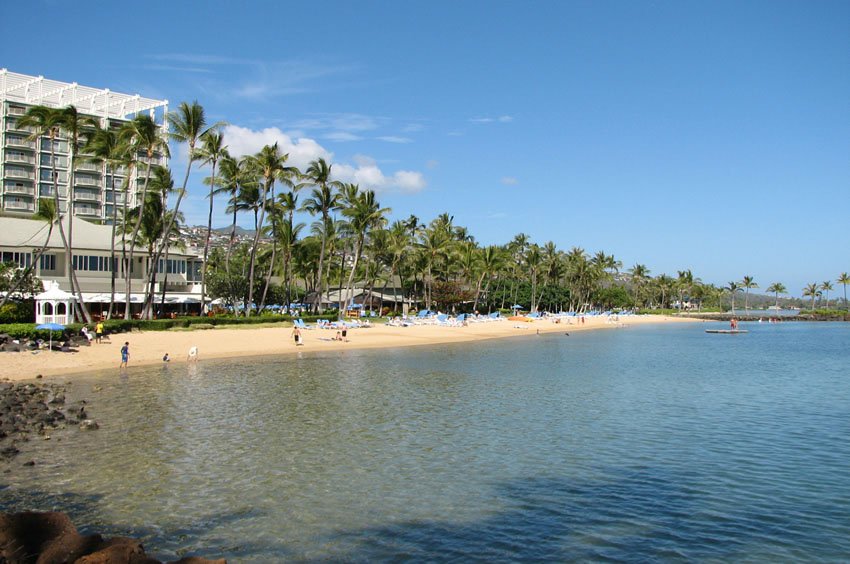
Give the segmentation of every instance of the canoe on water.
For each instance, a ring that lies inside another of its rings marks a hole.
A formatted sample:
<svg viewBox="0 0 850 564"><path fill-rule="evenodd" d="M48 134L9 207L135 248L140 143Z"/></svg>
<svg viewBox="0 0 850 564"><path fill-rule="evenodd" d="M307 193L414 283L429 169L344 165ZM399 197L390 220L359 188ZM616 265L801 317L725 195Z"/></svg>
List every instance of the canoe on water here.
<svg viewBox="0 0 850 564"><path fill-rule="evenodd" d="M748 333L748 330L744 330L736 329L734 330L730 329L725 330L713 329L708 329L704 332L715 334L731 334Z"/></svg>

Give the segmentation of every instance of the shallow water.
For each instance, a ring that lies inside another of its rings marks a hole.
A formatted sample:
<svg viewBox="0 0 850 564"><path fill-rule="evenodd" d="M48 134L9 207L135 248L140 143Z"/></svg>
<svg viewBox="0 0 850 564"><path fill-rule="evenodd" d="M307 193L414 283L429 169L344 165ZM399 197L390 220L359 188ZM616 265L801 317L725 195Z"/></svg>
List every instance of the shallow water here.
<svg viewBox="0 0 850 564"><path fill-rule="evenodd" d="M101 422L100 431L56 433L52 441L31 441L26 454L0 480L0 509L54 509L68 511L82 530L141 536L149 553L164 560L191 553L241 562L336 560L572 560L845 561L850 559L850 425L850 325L818 323L746 324L746 335L707 335L702 329L723 324L705 323L539 336L452 346L197 363L129 370L125 377L74 378L70 395L90 399L89 414ZM32 457L38 465L24 469L19 463Z"/></svg>

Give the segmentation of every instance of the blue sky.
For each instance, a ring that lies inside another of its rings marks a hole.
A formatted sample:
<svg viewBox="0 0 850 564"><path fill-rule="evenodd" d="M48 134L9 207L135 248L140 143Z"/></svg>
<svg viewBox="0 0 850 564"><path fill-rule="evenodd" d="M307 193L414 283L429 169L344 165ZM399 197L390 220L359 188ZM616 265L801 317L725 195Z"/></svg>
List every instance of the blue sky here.
<svg viewBox="0 0 850 564"><path fill-rule="evenodd" d="M387 2L146 2L134 13L126 3L37 1L5 4L0 65L16 72L168 100L171 105L198 99L212 120L227 121L226 141L235 153L252 151L277 139L298 165L320 155L330 159L341 178L376 190L397 219L414 214L426 222L445 210L484 244L501 244L523 231L536 242L614 254L627 268L640 261L655 275L688 268L704 281L722 284L751 274L763 288L778 280L799 296L804 283L831 280L850 268L846 226L850 180L850 3L843 1L697 2L693 1ZM189 223L206 224L203 172L192 176L185 211ZM174 159L175 178L182 178L184 160ZM216 225L227 225L221 201Z"/></svg>

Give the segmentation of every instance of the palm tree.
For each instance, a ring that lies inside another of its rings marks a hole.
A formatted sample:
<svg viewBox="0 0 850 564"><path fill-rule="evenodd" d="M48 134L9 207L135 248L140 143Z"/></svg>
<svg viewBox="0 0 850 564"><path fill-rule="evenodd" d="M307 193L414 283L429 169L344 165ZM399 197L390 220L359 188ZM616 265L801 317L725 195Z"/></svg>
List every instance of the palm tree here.
<svg viewBox="0 0 850 564"><path fill-rule="evenodd" d="M32 133L26 138L30 141L36 141L42 137L48 137L50 144L50 149L52 173L54 207L58 216L58 223L60 236L63 243L69 288L73 291L75 275L72 257L72 250L62 222L62 217L59 196L57 162L55 151L57 140L61 132L64 116L61 109L55 109L44 106L32 106L17 122L20 128L32 128ZM65 212L69 217L69 224L72 206L70 194L66 194L68 201Z"/></svg>
<svg viewBox="0 0 850 564"><path fill-rule="evenodd" d="M339 195L333 191L343 186L340 182L331 180L331 173L332 165L327 163L322 157L317 160L311 161L303 175L305 181L301 186L314 186L311 197L303 204L303 209L313 215L320 214L323 224L327 223L330 213L340 208ZM318 274L318 281L314 306L314 311L318 311L323 291L323 268L327 241L323 229L322 243L319 257Z"/></svg>
<svg viewBox="0 0 850 564"><path fill-rule="evenodd" d="M349 226L355 237L355 250L354 259L348 280L345 306L341 312L346 311L353 297L353 279L360 258L361 258L364 242L368 233L373 229L382 228L386 220L384 216L392 210L388 208L381 208L375 197L374 191L370 190L359 192L357 185L349 185L348 189L354 197L350 203L342 212L349 220Z"/></svg>
<svg viewBox="0 0 850 564"><path fill-rule="evenodd" d="M208 227L205 239L201 277L201 308L206 305L206 277L214 207L214 200L216 181L216 166L220 160L229 156L227 149L223 142L223 135L216 131L209 130L201 137L202 147L198 150L197 157L202 166L208 163L211 167L211 175L209 179L210 192L209 197Z"/></svg>
<svg viewBox="0 0 850 564"><path fill-rule="evenodd" d="M256 257L261 231L264 224L268 201L268 194L272 193L275 180L285 180L292 169L284 166L289 154L281 154L277 142L273 145L266 145L255 155L248 157L248 165L262 178L260 200L261 205L250 256L249 271L248 303L246 305L246 316L250 316L253 297Z"/></svg>
<svg viewBox="0 0 850 564"><path fill-rule="evenodd" d="M787 292L787 288L783 284L779 282L775 282L766 288L766 291L770 293L774 293L776 298L775 305L778 309L779 305L778 302L778 298L779 294L783 294Z"/></svg>
<svg viewBox="0 0 850 564"><path fill-rule="evenodd" d="M820 288L824 291L825 295L825 299L826 303L825 308L829 310L829 292L833 290L834 288L831 281L825 281L821 284Z"/></svg>
<svg viewBox="0 0 850 564"><path fill-rule="evenodd" d="M157 153L168 154L168 146L166 141L160 133L160 129L149 115L139 115L122 127L119 136L122 143L126 143L130 151L135 154L141 153L145 154L146 168L141 197L137 198L138 206L143 207L149 202L147 197L154 157ZM131 315L131 271L135 249L135 245L131 243L127 260L124 265L125 279L125 307L124 318L129 319ZM144 212L133 214L135 221L130 241L136 241L144 217ZM151 256L151 269L155 268L155 257ZM130 196L126 194L125 200Z"/></svg>
<svg viewBox="0 0 850 564"><path fill-rule="evenodd" d="M847 272L841 273L837 280L837 282L843 285L844 289L844 307L846 311L848 309L847 294L847 285L850 284L850 275L849 276Z"/></svg>
<svg viewBox="0 0 850 564"><path fill-rule="evenodd" d="M111 320L115 302L117 272L116 265L116 228L118 221L118 208L116 199L115 172L116 168L130 159L126 145L120 143L118 134L109 124L108 119L105 127L100 127L96 120L91 120L91 124L95 129L94 133L88 140L85 150L92 162L100 162L103 167L103 177L105 187L110 181L112 185L112 204L110 250L110 302L106 318ZM124 195L126 204L126 190Z"/></svg>
<svg viewBox="0 0 850 564"><path fill-rule="evenodd" d="M647 279L651 271L644 265L640 264L635 264L629 271L633 288L635 304L636 308L639 304L639 297L641 290Z"/></svg>
<svg viewBox="0 0 850 564"><path fill-rule="evenodd" d="M749 289L754 288L758 288L758 284L756 284L752 276L744 276L741 282L741 286L745 289L745 312L748 312L748 297Z"/></svg>
<svg viewBox="0 0 850 564"><path fill-rule="evenodd" d="M58 218L54 202L45 198L39 198L38 203L38 211L33 215L33 219L47 222L48 228L44 243L34 256L30 264L17 279L13 285L0 300L0 310L5 305L27 278L29 273L37 266L49 243L54 226L57 222Z"/></svg>
<svg viewBox="0 0 850 564"><path fill-rule="evenodd" d="M211 131L215 130L224 125L222 121L207 127L204 109L196 100L190 104L182 101L176 112L169 112L168 119L171 126L170 138L179 143L186 143L188 147L187 167L182 186L178 193L176 202L166 221L165 216L167 209L163 208L164 221L165 225L161 242L152 258L153 267L148 276L149 281L156 279L156 272L159 259L167 247L173 227L179 216L179 211L182 200L185 195L192 164L198 158L195 150L197 142ZM151 292L155 291L151 283ZM149 309L148 316L153 313Z"/></svg>
<svg viewBox="0 0 850 564"><path fill-rule="evenodd" d="M730 294L731 298L731 309L732 315L735 315L735 310L734 305L735 301L735 294L742 291L743 289L738 282L730 281L724 289L724 290Z"/></svg>
<svg viewBox="0 0 850 564"><path fill-rule="evenodd" d="M694 277L691 270L689 269L682 271L677 271L678 276L676 283L679 295L679 312L683 311L684 305L684 295L688 293L689 299L694 282Z"/></svg>
<svg viewBox="0 0 850 564"><path fill-rule="evenodd" d="M803 290L803 297L811 297L811 311L814 311L815 307L815 301L820 292L819 291L819 285L816 283L810 283L805 286Z"/></svg>

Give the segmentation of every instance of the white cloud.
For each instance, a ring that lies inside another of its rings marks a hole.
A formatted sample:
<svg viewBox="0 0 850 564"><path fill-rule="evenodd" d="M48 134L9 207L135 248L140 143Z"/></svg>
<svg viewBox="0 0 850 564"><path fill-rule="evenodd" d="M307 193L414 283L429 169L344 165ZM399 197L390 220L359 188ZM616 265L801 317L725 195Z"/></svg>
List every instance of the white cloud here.
<svg viewBox="0 0 850 564"><path fill-rule="evenodd" d="M500 182L503 184L508 185L516 185L518 182L517 178L509 176L506 176L501 178Z"/></svg>
<svg viewBox="0 0 850 564"><path fill-rule="evenodd" d="M333 153L323 147L313 139L303 137L294 139L276 127L255 130L234 125L228 125L223 130L225 142L233 156L238 157L258 152L262 147L277 142L282 153L289 153L288 164L295 166L302 170L306 169L310 162L321 157L333 163L332 174L335 179L358 184L365 189L372 189L378 192L395 192L413 193L423 190L427 184L422 172L402 170L389 174L382 171L373 158L365 155L357 155L353 157L353 164L333 161Z"/></svg>
<svg viewBox="0 0 850 564"><path fill-rule="evenodd" d="M322 136L322 138L338 142L344 142L357 141L362 140L362 137L346 131L335 131L326 134Z"/></svg>
<svg viewBox="0 0 850 564"><path fill-rule="evenodd" d="M421 124L417 123L412 123L403 127L402 130L404 132L410 133L422 131L425 127Z"/></svg>
<svg viewBox="0 0 850 564"><path fill-rule="evenodd" d="M293 124L293 127L306 130L330 130L350 132L363 132L377 129L383 120L383 118L354 113L343 113L339 114L324 114L312 117L302 119Z"/></svg>
<svg viewBox="0 0 850 564"><path fill-rule="evenodd" d="M405 144L413 142L413 140L409 138L405 137L395 136L381 136L376 139L387 142L401 144Z"/></svg>
<svg viewBox="0 0 850 564"><path fill-rule="evenodd" d="M501 123L507 123L512 122L514 118L509 115L503 115L496 117L482 117L470 118L468 121L472 123L481 124L492 123L496 122Z"/></svg>
<svg viewBox="0 0 850 564"><path fill-rule="evenodd" d="M432 159L426 162L426 167L429 169L434 169L438 167L439 163L437 160Z"/></svg>

